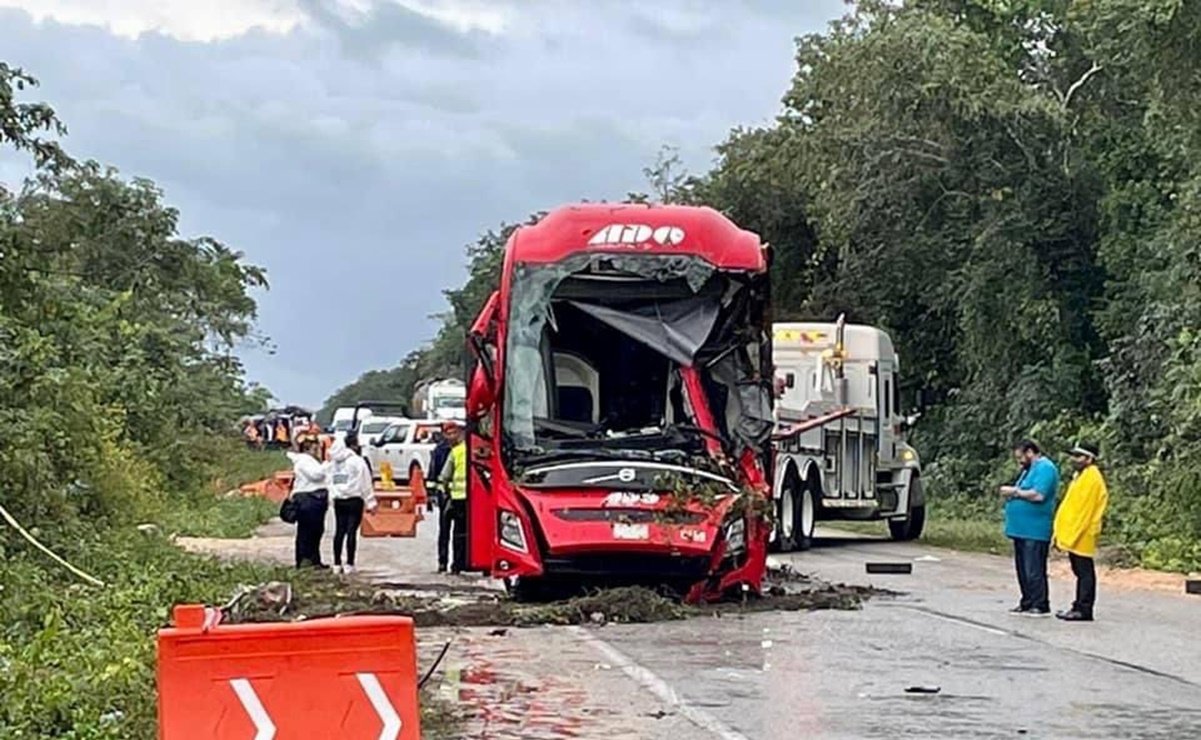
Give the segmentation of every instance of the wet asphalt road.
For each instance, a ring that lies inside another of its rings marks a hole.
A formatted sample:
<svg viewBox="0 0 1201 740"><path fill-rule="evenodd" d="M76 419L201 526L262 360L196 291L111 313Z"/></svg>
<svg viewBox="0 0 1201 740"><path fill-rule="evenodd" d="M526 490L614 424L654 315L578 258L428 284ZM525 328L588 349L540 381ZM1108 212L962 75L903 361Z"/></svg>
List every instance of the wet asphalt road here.
<svg viewBox="0 0 1201 740"><path fill-rule="evenodd" d="M814 551L772 558L831 581L873 585L905 592L902 596L871 599L861 611L766 614L599 628L466 629L419 630L423 672L446 639L453 644L436 677L442 694L468 717L461 738L543 740L602 738L610 740L857 738L864 737L1201 738L1201 596L1126 587L1101 579L1097 623L1081 624L1009 616L1006 611L1017 599L1010 559L827 532ZM497 588L490 580L433 574L435 525L427 520L415 539L366 539L361 546L362 575L370 580ZM287 562L291 555L291 529L277 524L265 527L255 539L209 543L216 551ZM866 575L864 565L868 561L913 562L912 575ZM1060 566L1051 586L1054 609L1069 603L1072 585ZM909 686L939 687L938 694L906 694Z"/></svg>
<svg viewBox="0 0 1201 740"><path fill-rule="evenodd" d="M753 738L858 737L923 737L1180 738L1201 737L1201 598L1146 591L1106 592L1103 580L1097 623L1081 624L1009 616L1006 611L1016 600L1010 563L1006 559L837 535L809 553L776 557L802 571L845 583L868 583L907 592L902 596L870 601L861 612L776 613L738 619L607 627L594 633L620 654L670 687L688 714L699 714L695 737ZM867 576L863 565L867 560L913 561L913 575ZM1053 608L1068 605L1071 582L1059 579L1052 584ZM938 694L905 693L910 686L938 687ZM645 737L663 737L648 719ZM937 562L914 562L914 558L937 557Z"/></svg>

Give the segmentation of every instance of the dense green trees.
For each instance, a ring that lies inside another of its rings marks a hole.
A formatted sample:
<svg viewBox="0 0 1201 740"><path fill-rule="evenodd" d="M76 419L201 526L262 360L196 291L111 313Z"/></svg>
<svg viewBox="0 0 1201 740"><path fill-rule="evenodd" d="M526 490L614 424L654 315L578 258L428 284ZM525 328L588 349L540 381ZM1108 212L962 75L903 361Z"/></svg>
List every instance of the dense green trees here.
<svg viewBox="0 0 1201 740"><path fill-rule="evenodd" d="M0 63L0 145L32 153L38 174L16 192L0 188L0 428L4 428L4 444L0 446L0 477L5 505L22 517L67 521L75 516L127 518L144 514L163 498L163 489L194 480L212 447L196 443L216 431L227 431L239 413L261 406L263 392L246 386L232 348L249 336L256 309L249 291L266 285L264 273L214 239L183 239L177 235L178 213L162 203L162 195L148 180L123 181L114 170L71 160L56 141L64 129L48 106L21 101L22 93L35 82L25 73Z"/></svg>
<svg viewBox="0 0 1201 740"><path fill-rule="evenodd" d="M1007 446L1018 435L1034 434L1054 451L1080 433L1101 438L1115 487L1113 536L1151 564L1181 566L1201 562L1201 432L1201 27L1201 4L1182 0L911 0L905 4L863 0L825 32L798 39L797 70L774 125L735 132L717 147L719 159L711 173L688 178L669 155L647 170L652 199L712 204L769 241L776 251L775 289L777 317L833 317L838 313L887 328L899 344L911 388L934 400L917 435L942 513L995 512L995 500L985 492L1006 470ZM432 371L456 371L462 333L492 282L502 240L490 233L473 248L469 287L448 293L454 308L434 343L387 376L405 382Z"/></svg>

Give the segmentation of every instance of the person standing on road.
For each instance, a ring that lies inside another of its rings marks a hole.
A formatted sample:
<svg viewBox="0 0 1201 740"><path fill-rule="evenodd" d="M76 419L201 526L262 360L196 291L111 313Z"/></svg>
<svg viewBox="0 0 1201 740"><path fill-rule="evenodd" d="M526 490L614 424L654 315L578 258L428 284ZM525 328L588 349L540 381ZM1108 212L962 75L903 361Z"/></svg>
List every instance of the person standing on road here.
<svg viewBox="0 0 1201 740"><path fill-rule="evenodd" d="M1092 621L1096 595L1096 577L1094 560L1099 536L1108 502L1107 485L1097 463L1100 458L1099 448L1095 444L1079 443L1069 452L1072 466L1076 473L1055 516L1054 523L1054 544L1057 549L1068 553L1072 571L1077 580L1075 601L1070 609L1056 614L1058 618L1067 621Z"/></svg>
<svg viewBox="0 0 1201 740"><path fill-rule="evenodd" d="M446 540L453 525L453 559L451 565L451 573L460 574L466 563L466 517L467 475L466 446L461 429L456 423L446 426L445 437L450 447L450 451L439 473L439 480L448 497L443 515L446 525L444 529L440 529L439 544L440 572L444 570L446 549Z"/></svg>
<svg viewBox="0 0 1201 740"><path fill-rule="evenodd" d="M440 474L450 454L452 446L448 438L450 427L456 426L451 422L447 422L442 425L441 435L431 455L429 482L433 495L430 504L436 504L439 510L437 555L438 559L438 572L443 574L447 570L450 535L449 510L449 497L440 480Z"/></svg>
<svg viewBox="0 0 1201 740"><path fill-rule="evenodd" d="M324 465L317 460L318 444L316 439L306 436L298 438L297 451L286 453L293 464L293 487L290 495L297 507L295 546L295 559L297 569L306 565L318 568L326 568L321 559L320 544L325 529L325 518L328 507L327 473Z"/></svg>
<svg viewBox="0 0 1201 740"><path fill-rule="evenodd" d="M357 537L364 511L375 511L378 506L374 493L374 484L368 466L355 449L342 440L335 440L330 449L330 460L327 464L331 485L335 519L335 532L333 540L334 567L337 572L353 573L356 565ZM342 556L344 543L346 550L346 565L343 569Z"/></svg>
<svg viewBox="0 0 1201 740"><path fill-rule="evenodd" d="M1038 445L1026 439L1014 446L1014 456L1021 468L1020 475L1014 485L1001 487L1000 491L1005 498L1005 535L1014 542L1015 565L1021 594L1020 602L1010 613L1027 616L1050 616L1047 570L1047 565L1056 495L1059 487L1059 473L1055 464L1043 456Z"/></svg>

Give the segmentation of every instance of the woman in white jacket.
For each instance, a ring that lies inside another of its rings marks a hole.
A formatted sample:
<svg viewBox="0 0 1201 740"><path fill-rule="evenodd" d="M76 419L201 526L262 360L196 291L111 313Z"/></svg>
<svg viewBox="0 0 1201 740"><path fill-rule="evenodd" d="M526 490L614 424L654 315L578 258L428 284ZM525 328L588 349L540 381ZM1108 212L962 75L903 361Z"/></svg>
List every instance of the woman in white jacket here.
<svg viewBox="0 0 1201 740"><path fill-rule="evenodd" d="M307 564L319 568L327 567L321 561L320 542L324 533L325 518L328 507L327 471L325 466L317 460L318 444L317 439L303 438L298 441L296 453L289 450L287 454L293 465L294 479L290 495L297 507L295 546L295 559L297 569Z"/></svg>
<svg viewBox="0 0 1201 740"><path fill-rule="evenodd" d="M330 460L326 465L332 485L335 520L334 551L334 568L340 572L353 573L356 561L357 535L362 519L364 510L373 511L377 508L371 472L365 461L344 440L336 440L330 450ZM342 567L343 543L346 547L346 567ZM350 444L355 444L352 438Z"/></svg>

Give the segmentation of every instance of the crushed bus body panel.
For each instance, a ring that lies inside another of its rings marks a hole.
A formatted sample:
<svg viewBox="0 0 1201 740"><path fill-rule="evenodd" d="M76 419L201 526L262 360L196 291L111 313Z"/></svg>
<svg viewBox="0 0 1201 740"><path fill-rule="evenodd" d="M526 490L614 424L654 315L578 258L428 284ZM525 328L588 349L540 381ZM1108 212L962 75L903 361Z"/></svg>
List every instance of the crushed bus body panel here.
<svg viewBox="0 0 1201 740"><path fill-rule="evenodd" d="M469 339L475 358L466 405L469 422L468 525L470 566L509 580L619 578L678 584L691 601L713 600L736 588L759 591L765 566L771 473L772 385L768 252L757 237L708 208L588 205L557 209L535 225L517 228L507 245L500 286L474 324Z"/></svg>

